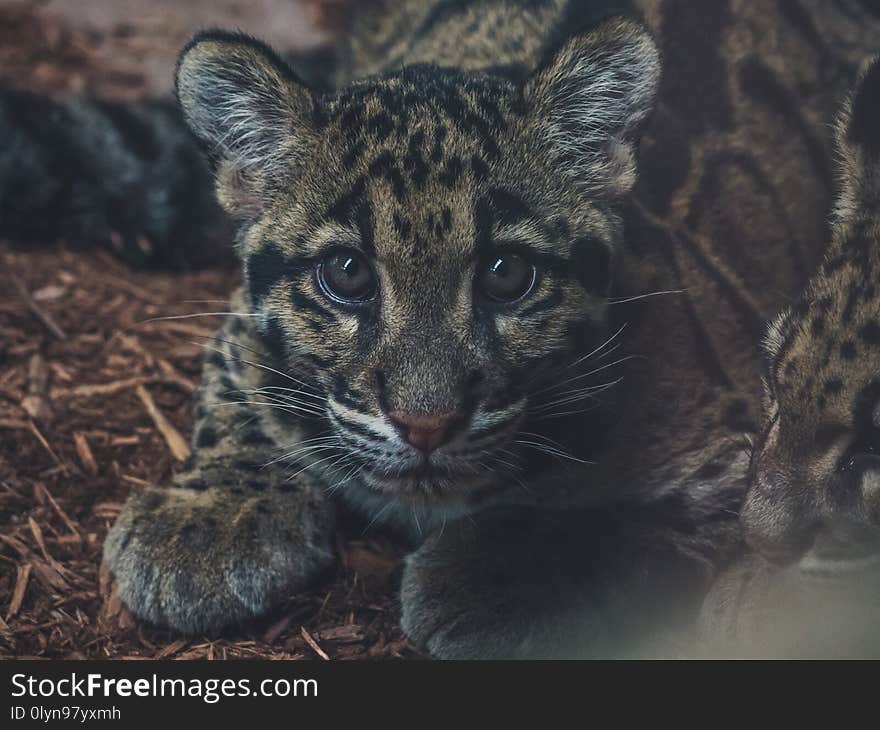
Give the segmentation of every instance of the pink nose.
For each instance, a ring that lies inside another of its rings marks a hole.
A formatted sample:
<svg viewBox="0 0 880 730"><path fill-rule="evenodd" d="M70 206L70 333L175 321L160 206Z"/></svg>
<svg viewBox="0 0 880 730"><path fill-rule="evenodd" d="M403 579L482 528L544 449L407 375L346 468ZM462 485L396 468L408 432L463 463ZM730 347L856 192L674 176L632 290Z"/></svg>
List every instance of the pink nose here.
<svg viewBox="0 0 880 730"><path fill-rule="evenodd" d="M459 417L457 413L453 412L422 414L398 410L388 412L388 417L400 431L407 442L416 448L427 453L434 451L447 441L452 427Z"/></svg>

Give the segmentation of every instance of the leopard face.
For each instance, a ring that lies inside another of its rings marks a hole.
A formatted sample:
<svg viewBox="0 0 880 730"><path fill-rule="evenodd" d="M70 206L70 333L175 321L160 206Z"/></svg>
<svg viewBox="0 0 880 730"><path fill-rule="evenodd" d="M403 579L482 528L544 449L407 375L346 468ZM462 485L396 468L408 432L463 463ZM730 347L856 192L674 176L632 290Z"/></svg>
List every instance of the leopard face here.
<svg viewBox="0 0 880 730"><path fill-rule="evenodd" d="M454 500L485 485L502 463L519 460L514 438L529 418L534 393L546 388L553 366L587 354L602 338L613 257L622 231L616 205L634 184L633 133L650 108L658 81L658 57L651 39L636 24L612 20L592 32L567 41L534 72L522 78L417 65L322 96L309 91L270 50L249 38L222 34L201 35L182 54L177 77L178 96L188 122L216 164L219 201L243 224L238 238L252 318L279 367L320 394L330 459L339 452L374 492L416 502Z"/></svg>
<svg viewBox="0 0 880 730"><path fill-rule="evenodd" d="M800 556L812 544L816 534L829 526L868 541L877 541L875 532L864 526L880 524L880 216L880 63L871 64L840 116L837 138L840 163L840 193L832 221L832 241L822 265L800 301L771 325L767 338L766 425L757 442L752 462L752 484L741 516L748 540L768 556L786 561Z"/></svg>

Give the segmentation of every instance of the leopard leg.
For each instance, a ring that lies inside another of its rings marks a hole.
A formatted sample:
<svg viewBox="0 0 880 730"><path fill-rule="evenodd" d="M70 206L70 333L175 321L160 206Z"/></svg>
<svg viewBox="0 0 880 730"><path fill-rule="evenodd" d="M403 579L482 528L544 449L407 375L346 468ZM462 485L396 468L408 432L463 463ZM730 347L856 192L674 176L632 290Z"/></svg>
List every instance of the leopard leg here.
<svg viewBox="0 0 880 730"><path fill-rule="evenodd" d="M267 421L253 403L242 405L241 389L260 369L243 365L243 360L258 360L258 355L242 356L238 342L246 338L238 324L220 334L205 364L193 438L194 453L187 468L175 478L172 488L150 488L134 491L107 537L104 549L105 560L116 580L120 598L140 618L188 633L212 631L264 614L291 593L302 589L333 562L334 511L325 490L302 473L291 480L291 468L277 461L279 451Z"/></svg>
<svg viewBox="0 0 880 730"><path fill-rule="evenodd" d="M682 654L712 571L706 556L714 548L696 545L693 533L660 524L649 515L630 508L626 510L536 512L524 509L503 509L478 515L473 523L452 524L428 539L406 562L402 585L403 629L411 639L439 658L501 658L667 656Z"/></svg>

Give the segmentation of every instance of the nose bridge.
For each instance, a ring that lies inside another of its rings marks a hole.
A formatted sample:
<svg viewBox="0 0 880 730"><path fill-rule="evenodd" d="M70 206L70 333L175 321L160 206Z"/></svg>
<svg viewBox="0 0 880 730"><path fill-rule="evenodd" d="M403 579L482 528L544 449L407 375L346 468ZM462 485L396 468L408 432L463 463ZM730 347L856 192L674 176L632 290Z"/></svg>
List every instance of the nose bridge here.
<svg viewBox="0 0 880 730"><path fill-rule="evenodd" d="M402 410L424 413L439 413L455 411L460 407L463 392L470 374L476 367L476 359L471 350L451 328L444 324L436 325L417 322L403 330L387 348L379 363L379 369L383 377L388 410Z"/></svg>

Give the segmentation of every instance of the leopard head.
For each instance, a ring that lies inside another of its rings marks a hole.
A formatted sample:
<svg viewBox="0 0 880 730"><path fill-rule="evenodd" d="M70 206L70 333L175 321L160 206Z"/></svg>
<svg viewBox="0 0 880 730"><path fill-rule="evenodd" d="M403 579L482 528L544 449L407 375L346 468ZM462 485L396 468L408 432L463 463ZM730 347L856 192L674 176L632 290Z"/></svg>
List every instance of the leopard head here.
<svg viewBox="0 0 880 730"><path fill-rule="evenodd" d="M653 40L637 24L614 20L568 39L527 76L416 65L364 80L327 95L311 91L270 49L248 37L214 32L200 35L183 51L177 70L177 94L186 119L214 163L219 201L241 224L237 246L243 261L246 290L256 327L283 370L313 383L322 395L326 421L340 451L361 467L360 477L377 493L418 501L442 501L476 489L492 477L493 459L514 443L551 363L568 362L590 351L602 337L613 259L622 231L617 207L635 181L634 146L636 131L652 106L660 70Z"/></svg>
<svg viewBox="0 0 880 730"><path fill-rule="evenodd" d="M812 544L818 532L828 528L855 534L856 539L875 540L874 531L865 525L880 525L880 61L870 63L839 116L836 132L839 167L839 192L831 223L831 242L822 264L798 303L775 320L766 336L766 423L754 450L751 485L741 516L747 539L766 556L784 561L799 558Z"/></svg>

